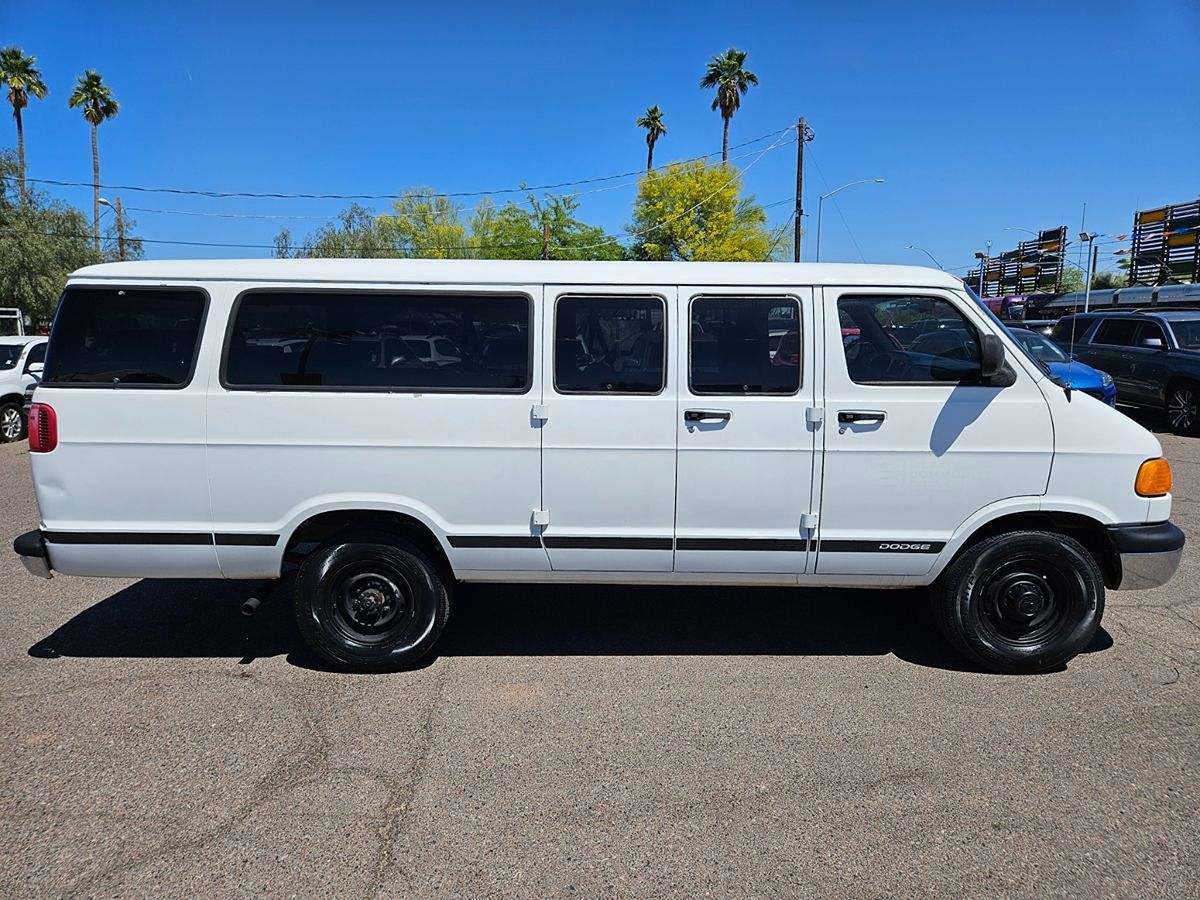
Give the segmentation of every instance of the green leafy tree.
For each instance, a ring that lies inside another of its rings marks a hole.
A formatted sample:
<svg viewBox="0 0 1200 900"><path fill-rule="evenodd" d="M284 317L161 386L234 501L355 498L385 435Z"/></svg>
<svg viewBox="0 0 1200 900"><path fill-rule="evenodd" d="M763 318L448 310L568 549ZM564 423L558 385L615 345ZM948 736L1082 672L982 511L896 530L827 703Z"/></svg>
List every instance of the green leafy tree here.
<svg viewBox="0 0 1200 900"><path fill-rule="evenodd" d="M452 259L470 258L476 255L474 245L468 238L467 226L462 220L459 208L446 196L437 194L430 187L406 190L393 203L392 212L379 217L379 227L399 256L415 258Z"/></svg>
<svg viewBox="0 0 1200 900"><path fill-rule="evenodd" d="M1064 268L1060 283L1060 293L1072 293L1084 290L1084 278L1082 272L1073 266L1067 265Z"/></svg>
<svg viewBox="0 0 1200 900"><path fill-rule="evenodd" d="M663 118L663 112L657 104L648 108L643 116L639 117L636 121L637 126L646 130L646 141L648 149L647 164L647 173L653 169L653 156L655 146L659 138L667 133Z"/></svg>
<svg viewBox="0 0 1200 900"><path fill-rule="evenodd" d="M93 232L95 249L100 250L99 202L100 196L100 172L97 137L97 132L99 125L118 114L120 108L109 87L103 83L102 76L94 70L89 70L79 77L68 101L69 108L81 108L83 116L91 127L91 142L93 165L94 199L93 207Z"/></svg>
<svg viewBox="0 0 1200 900"><path fill-rule="evenodd" d="M765 261L778 246L778 237L768 230L766 213L752 196L741 197L742 179L739 170L729 165L710 165L700 160L676 164L651 172L641 180L634 208L633 223L628 229L634 239L633 253L636 258L650 260L719 261Z"/></svg>
<svg viewBox="0 0 1200 900"><path fill-rule="evenodd" d="M747 93L750 86L759 84L757 76L744 68L747 52L731 48L723 54L713 57L707 65L706 73L700 83L702 89L716 88L716 92L711 107L714 111L720 110L723 122L722 162L728 162L729 127L731 119L740 107L741 97Z"/></svg>
<svg viewBox="0 0 1200 900"><path fill-rule="evenodd" d="M31 190L20 191L19 158L8 150L0 152L0 297L6 306L17 306L36 323L48 323L52 318L68 275L76 269L103 261L89 240L86 217L80 211L60 201L52 200L42 192Z"/></svg>
<svg viewBox="0 0 1200 900"><path fill-rule="evenodd" d="M138 260L144 257L143 240L135 234L137 222L123 207L120 214L124 236L123 240L124 248L124 260ZM102 253L107 261L121 261L121 235L117 225L115 209L114 215L108 222L102 237Z"/></svg>
<svg viewBox="0 0 1200 900"><path fill-rule="evenodd" d="M471 235L479 258L500 259L537 259L544 255L551 259L574 260L618 260L626 257L626 251L617 240L599 227L586 224L577 217L578 201L572 198L549 195L540 200L531 194L523 205L510 201L496 210L486 201L478 206L471 220Z"/></svg>
<svg viewBox="0 0 1200 900"><path fill-rule="evenodd" d="M1092 289L1097 290L1115 289L1124 286L1128 280L1125 274L1109 271L1100 271L1093 274Z"/></svg>
<svg viewBox="0 0 1200 900"><path fill-rule="evenodd" d="M8 87L7 97L12 107L16 125L20 189L22 198L26 192L26 165L22 113L28 106L29 98L44 99L49 90L42 79L40 70L35 66L36 58L25 54L19 47L9 47L0 50L0 83Z"/></svg>
<svg viewBox="0 0 1200 900"><path fill-rule="evenodd" d="M355 204L338 214L334 221L327 223L308 236L298 245L294 244L289 230L283 229L275 238L275 256L281 258L382 258L399 256L374 211Z"/></svg>

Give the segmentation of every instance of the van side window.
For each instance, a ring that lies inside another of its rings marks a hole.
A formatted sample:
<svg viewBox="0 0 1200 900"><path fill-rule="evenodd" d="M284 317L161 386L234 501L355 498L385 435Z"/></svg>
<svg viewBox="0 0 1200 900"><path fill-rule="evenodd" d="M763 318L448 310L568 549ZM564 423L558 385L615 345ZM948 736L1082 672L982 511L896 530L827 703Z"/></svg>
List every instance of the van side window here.
<svg viewBox="0 0 1200 900"><path fill-rule="evenodd" d="M40 343L29 351L25 364L25 371L28 372L30 366L39 363L44 363L47 347L47 343Z"/></svg>
<svg viewBox="0 0 1200 900"><path fill-rule="evenodd" d="M556 390L566 393L658 393L665 385L664 358L665 354L664 303L659 298L583 297L563 297L557 301L555 316L554 371Z"/></svg>
<svg viewBox="0 0 1200 900"><path fill-rule="evenodd" d="M854 382L864 384L970 383L979 379L981 372L978 332L952 304L943 298L914 296L846 296L838 300L841 339L849 375Z"/></svg>
<svg viewBox="0 0 1200 900"><path fill-rule="evenodd" d="M236 304L222 380L229 388L311 390L315 389L468 392L525 392L530 386L530 299L521 295L405 294L341 291L254 291L243 295Z"/></svg>
<svg viewBox="0 0 1200 900"><path fill-rule="evenodd" d="M63 293L55 320L42 383L69 386L101 384L110 387L182 387L191 380L207 301L204 292L192 289L130 289L70 287Z"/></svg>
<svg viewBox="0 0 1200 900"><path fill-rule="evenodd" d="M1121 346L1135 346L1139 321L1131 318L1112 318L1101 322L1092 340L1092 344L1101 344Z"/></svg>
<svg viewBox="0 0 1200 900"><path fill-rule="evenodd" d="M715 394L738 395L769 394L795 394L800 386L802 334L798 301L789 298L737 297L696 298L691 304L689 382L692 393L698 395Z"/></svg>

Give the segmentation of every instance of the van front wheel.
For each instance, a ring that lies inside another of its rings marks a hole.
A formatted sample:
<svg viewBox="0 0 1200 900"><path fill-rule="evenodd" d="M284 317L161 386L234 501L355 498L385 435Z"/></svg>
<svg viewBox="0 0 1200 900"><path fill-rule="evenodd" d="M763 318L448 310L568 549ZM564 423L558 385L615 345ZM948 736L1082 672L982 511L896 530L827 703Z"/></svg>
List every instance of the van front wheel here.
<svg viewBox="0 0 1200 900"><path fill-rule="evenodd" d="M26 431L26 421L21 405L15 402L0 403L0 443L13 442L18 441L25 437Z"/></svg>
<svg viewBox="0 0 1200 900"><path fill-rule="evenodd" d="M326 661L341 669L367 672L392 671L410 667L430 651L445 626L449 610L449 592L433 563L417 547L384 534L334 539L312 552L302 565L296 579L294 606L298 628L310 647Z"/></svg>
<svg viewBox="0 0 1200 900"><path fill-rule="evenodd" d="M1020 531L989 537L969 549L951 565L934 591L935 615L944 634L965 656L989 671L1018 674L1046 672L1059 669L1088 645L1099 628L1104 608L1104 585L1098 565L1085 547L1066 535L1037 531Z"/></svg>

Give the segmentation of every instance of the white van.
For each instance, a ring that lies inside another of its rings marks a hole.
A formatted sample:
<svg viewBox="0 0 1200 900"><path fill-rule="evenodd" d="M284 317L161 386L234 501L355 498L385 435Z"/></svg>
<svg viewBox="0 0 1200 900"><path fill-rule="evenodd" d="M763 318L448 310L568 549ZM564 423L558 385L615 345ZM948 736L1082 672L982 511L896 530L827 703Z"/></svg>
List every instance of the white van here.
<svg viewBox="0 0 1200 900"><path fill-rule="evenodd" d="M276 579L295 570L295 613L302 635L328 662L362 671L404 667L428 652L443 630L455 581L574 582L883 587L932 586L937 617L948 638L978 665L1003 672L1034 672L1060 667L1089 643L1100 624L1106 588L1140 589L1166 583L1181 560L1183 533L1170 523L1170 470L1153 435L1102 402L1056 385L954 277L925 268L845 265L312 260L123 262L82 269L71 277L59 308L29 428L41 528L17 539L14 547L34 573L134 577ZM435 336L451 348L435 358L412 338Z"/></svg>
<svg viewBox="0 0 1200 900"><path fill-rule="evenodd" d="M0 336L0 443L19 441L25 437L26 423L24 408L26 393L35 385L42 372L48 341L43 337L22 334L17 336Z"/></svg>

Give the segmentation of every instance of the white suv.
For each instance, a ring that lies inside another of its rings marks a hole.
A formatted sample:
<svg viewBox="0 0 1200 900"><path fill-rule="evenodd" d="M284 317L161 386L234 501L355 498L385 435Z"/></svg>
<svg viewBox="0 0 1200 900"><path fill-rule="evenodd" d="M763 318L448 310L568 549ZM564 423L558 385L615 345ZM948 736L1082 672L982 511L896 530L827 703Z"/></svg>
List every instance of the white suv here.
<svg viewBox="0 0 1200 900"><path fill-rule="evenodd" d="M26 433L26 414L23 408L27 389L35 385L40 377L46 353L47 338L39 336L0 336L0 443L18 441L24 438Z"/></svg>

